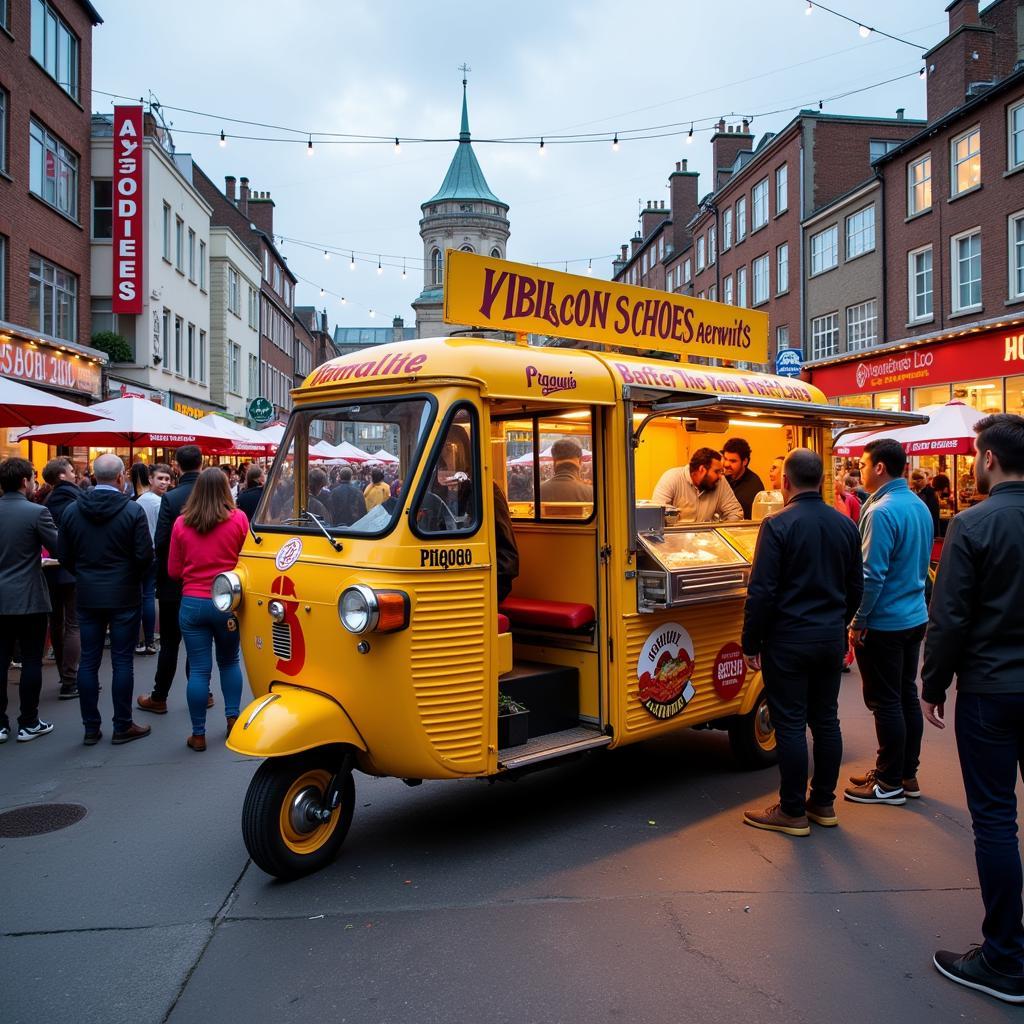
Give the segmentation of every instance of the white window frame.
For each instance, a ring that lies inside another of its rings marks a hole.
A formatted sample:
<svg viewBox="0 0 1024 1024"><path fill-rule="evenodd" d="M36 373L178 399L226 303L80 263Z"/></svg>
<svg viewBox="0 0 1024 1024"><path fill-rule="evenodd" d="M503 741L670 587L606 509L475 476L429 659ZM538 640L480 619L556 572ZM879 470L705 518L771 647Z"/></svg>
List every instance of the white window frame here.
<svg viewBox="0 0 1024 1024"><path fill-rule="evenodd" d="M849 261L874 251L876 247L876 228L875 205L872 203L845 217L845 259Z"/></svg>
<svg viewBox="0 0 1024 1024"><path fill-rule="evenodd" d="M228 372L228 390L235 394L241 394L241 346L234 342L229 341L228 350L229 359Z"/></svg>
<svg viewBox="0 0 1024 1024"><path fill-rule="evenodd" d="M846 350L850 352L864 350L877 344L878 338L878 303L876 297L846 308Z"/></svg>
<svg viewBox="0 0 1024 1024"><path fill-rule="evenodd" d="M838 224L833 224L810 237L810 276L816 276L827 272L835 268L838 264ZM826 246L823 240L827 235L832 235ZM831 254L831 263L824 262Z"/></svg>
<svg viewBox="0 0 1024 1024"><path fill-rule="evenodd" d="M189 322L187 326L187 377L191 380L197 379L196 370L196 324Z"/></svg>
<svg viewBox="0 0 1024 1024"><path fill-rule="evenodd" d="M930 151L907 164L907 216L914 216L932 208L932 155ZM927 202L918 205L918 189L927 190ZM917 168L923 168L920 177L917 176Z"/></svg>
<svg viewBox="0 0 1024 1024"><path fill-rule="evenodd" d="M176 315L175 320L174 348L175 362L174 371L178 376L182 375L184 355L184 321L182 317Z"/></svg>
<svg viewBox="0 0 1024 1024"><path fill-rule="evenodd" d="M817 359L829 357L838 353L839 327L838 311L834 311L811 319L811 359Z"/></svg>
<svg viewBox="0 0 1024 1024"><path fill-rule="evenodd" d="M981 309L983 305L981 230L979 225L973 228L950 237L951 306L953 314L957 314ZM961 287L960 270L959 244L974 237L978 238L978 252L977 256L978 272L977 282L978 296L978 301L965 304L960 303L960 291Z"/></svg>
<svg viewBox="0 0 1024 1024"><path fill-rule="evenodd" d="M170 361L171 349L171 312L167 307L163 307L162 312L162 333L161 356L162 369L169 372L171 369Z"/></svg>
<svg viewBox="0 0 1024 1024"><path fill-rule="evenodd" d="M163 204L163 235L162 256L165 261L171 263L171 206L165 202Z"/></svg>
<svg viewBox="0 0 1024 1024"><path fill-rule="evenodd" d="M776 215L780 214L788 210L788 164L784 163L775 170Z"/></svg>
<svg viewBox="0 0 1024 1024"><path fill-rule="evenodd" d="M1024 100L1009 107L1007 115L1007 141L1008 145L1007 160L1007 170L1013 170L1024 166Z"/></svg>
<svg viewBox="0 0 1024 1024"><path fill-rule="evenodd" d="M779 245L776 250L776 294L781 295L789 292L789 243L786 242Z"/></svg>
<svg viewBox="0 0 1024 1024"><path fill-rule="evenodd" d="M1008 272L1009 282L1008 295L1009 301L1017 301L1024 300L1024 209L1008 216Z"/></svg>
<svg viewBox="0 0 1024 1024"><path fill-rule="evenodd" d="M6 236L0 234L0 320L7 319L6 310L6 289L7 255L7 241Z"/></svg>
<svg viewBox="0 0 1024 1024"><path fill-rule="evenodd" d="M770 297L770 258L767 252L753 260L751 277L752 281L752 306L756 307L767 301Z"/></svg>
<svg viewBox="0 0 1024 1024"><path fill-rule="evenodd" d="M92 214L90 224L92 240L106 241L112 239L113 184L112 179L100 178L92 178L91 199ZM111 225L106 233L97 233L97 213L108 212L111 218ZM110 205L100 205L97 200L97 185L110 187Z"/></svg>
<svg viewBox="0 0 1024 1024"><path fill-rule="evenodd" d="M230 266L227 269L227 307L228 311L240 318L240 276L237 270Z"/></svg>
<svg viewBox="0 0 1024 1024"><path fill-rule="evenodd" d="M207 245L205 241L200 238L199 245L199 287L201 291L206 292Z"/></svg>
<svg viewBox="0 0 1024 1024"><path fill-rule="evenodd" d="M736 306L747 307L747 267L741 266L735 271L736 289Z"/></svg>
<svg viewBox="0 0 1024 1024"><path fill-rule="evenodd" d="M747 200L745 195L737 199L735 208L736 210L736 230L735 235L737 244L745 239L747 235L747 225L746 220Z"/></svg>
<svg viewBox="0 0 1024 1024"><path fill-rule="evenodd" d="M196 282L196 234L194 229L188 228L188 280L194 283Z"/></svg>
<svg viewBox="0 0 1024 1024"><path fill-rule="evenodd" d="M722 213L722 238L721 249L723 253L732 247L733 223L733 209L731 206Z"/></svg>
<svg viewBox="0 0 1024 1024"><path fill-rule="evenodd" d="M783 325L776 328L776 352L789 348L790 334L788 325Z"/></svg>
<svg viewBox="0 0 1024 1024"><path fill-rule="evenodd" d="M765 177L753 185L751 195L751 234L766 226L770 217L769 184L769 178Z"/></svg>
<svg viewBox="0 0 1024 1024"><path fill-rule="evenodd" d="M696 272L702 272L705 268L706 263L705 248L705 238L702 234L697 240L696 245L696 262L695 264Z"/></svg>
<svg viewBox="0 0 1024 1024"><path fill-rule="evenodd" d="M30 191L48 205L77 222L78 216L79 157L72 149L35 117L30 117L29 167ZM46 171L48 153L52 157L54 173L50 188Z"/></svg>
<svg viewBox="0 0 1024 1024"><path fill-rule="evenodd" d="M734 284L732 275L726 275L723 280L723 302L730 305L734 305Z"/></svg>
<svg viewBox="0 0 1024 1024"><path fill-rule="evenodd" d="M692 266L690 258L686 258L683 262L683 285L689 284L692 280Z"/></svg>
<svg viewBox="0 0 1024 1024"><path fill-rule="evenodd" d="M8 129L9 107L9 93L4 89L0 87L0 172L7 173L7 145ZM4 4L7 0L0 0L0 5Z"/></svg>
<svg viewBox="0 0 1024 1024"><path fill-rule="evenodd" d="M717 260L717 229L712 225L708 231L708 265L713 266Z"/></svg>
<svg viewBox="0 0 1024 1024"><path fill-rule="evenodd" d="M32 57L61 88L77 101L79 93L80 40L53 5L46 0L31 0L30 48Z"/></svg>
<svg viewBox="0 0 1024 1024"><path fill-rule="evenodd" d="M717 287L714 283L708 286L707 297L709 301L717 301Z"/></svg>
<svg viewBox="0 0 1024 1024"><path fill-rule="evenodd" d="M29 261L29 282L37 281L38 293L38 303L35 308L29 307L29 326L45 334L75 343L77 336L77 326L79 281L77 275L31 251ZM66 325L66 329L61 329L62 320Z"/></svg>
<svg viewBox="0 0 1024 1024"><path fill-rule="evenodd" d="M908 324L926 323L934 319L934 257L933 246L929 244L910 251L907 255L908 281ZM916 267L916 258L926 253L930 256L929 266L927 270L919 273ZM923 291L918 292L917 287L918 277L927 274L930 286L927 292ZM918 297L928 296L928 312L918 312Z"/></svg>
<svg viewBox="0 0 1024 1024"><path fill-rule="evenodd" d="M182 218L175 216L175 234L174 238L175 246L175 267L177 271L184 273L184 222Z"/></svg>
<svg viewBox="0 0 1024 1024"><path fill-rule="evenodd" d="M959 134L950 141L950 180L951 198L967 192L981 184L981 146L980 137L981 133L980 124L976 124L969 129ZM977 159L977 181L960 187L958 180L960 167L968 164ZM958 145L965 140L968 144L968 150L965 156L958 158L957 153ZM970 141L976 136L976 149L970 149Z"/></svg>
<svg viewBox="0 0 1024 1024"><path fill-rule="evenodd" d="M198 363L198 379L201 383L205 384L207 380L207 360L208 336L206 330L200 329L199 334Z"/></svg>

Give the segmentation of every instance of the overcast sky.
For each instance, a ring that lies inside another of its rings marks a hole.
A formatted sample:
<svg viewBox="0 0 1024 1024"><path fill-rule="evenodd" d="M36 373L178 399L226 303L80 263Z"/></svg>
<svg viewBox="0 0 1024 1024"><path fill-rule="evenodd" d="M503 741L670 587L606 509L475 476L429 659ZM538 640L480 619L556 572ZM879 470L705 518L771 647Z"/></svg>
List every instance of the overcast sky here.
<svg viewBox="0 0 1024 1024"><path fill-rule="evenodd" d="M332 325L387 324L395 313L414 323L410 305L422 286L421 204L438 190L456 143L361 145L317 145L307 158L305 137L291 144L239 140L235 133L280 137L288 133L230 123L231 117L312 132L451 138L459 131L462 62L469 64L469 111L473 138L556 135L567 131L607 133L598 145L536 145L474 144L490 188L510 206L509 259L569 265L582 273L592 257L595 276L609 277L611 255L635 232L639 201L667 199L667 176L680 157L701 173L700 193L710 190L709 120L801 106L920 69L920 51L874 34L863 40L855 27L819 9L806 17L807 0L543 0L515 1L286 0L176 0L175 4L95 0L105 23L94 31L94 89L140 97L153 93L163 104L216 114L212 119L170 110L178 152L190 152L215 182L232 173L274 197L276 234L374 256L351 273L347 259L285 241L282 250L300 279L297 302L327 307ZM870 25L929 47L944 37L946 0L832 0L828 5ZM924 82L915 76L824 105L826 112L892 116L901 105L910 118L924 114ZM683 122L682 135L627 142L612 153L610 133ZM754 117L754 132L776 131L792 118L791 112ZM186 130L218 132L229 135L228 147ZM110 112L112 99L96 92L92 109ZM699 127L691 144L685 138L691 119ZM376 253L384 254L385 273L377 274ZM348 298L319 297L320 286ZM407 257L408 278L401 280L402 257Z"/></svg>

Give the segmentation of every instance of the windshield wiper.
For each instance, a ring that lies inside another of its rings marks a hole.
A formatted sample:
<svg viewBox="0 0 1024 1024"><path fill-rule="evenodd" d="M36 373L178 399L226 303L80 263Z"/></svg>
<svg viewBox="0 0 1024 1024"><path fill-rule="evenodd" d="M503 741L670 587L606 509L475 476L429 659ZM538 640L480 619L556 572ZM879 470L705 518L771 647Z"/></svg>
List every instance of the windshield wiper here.
<svg viewBox="0 0 1024 1024"><path fill-rule="evenodd" d="M331 545L337 552L341 552L343 548L342 544L335 538L331 535L322 519L307 509L302 509L298 517L288 519L283 521L284 525L296 524L301 523L309 519L313 521Z"/></svg>

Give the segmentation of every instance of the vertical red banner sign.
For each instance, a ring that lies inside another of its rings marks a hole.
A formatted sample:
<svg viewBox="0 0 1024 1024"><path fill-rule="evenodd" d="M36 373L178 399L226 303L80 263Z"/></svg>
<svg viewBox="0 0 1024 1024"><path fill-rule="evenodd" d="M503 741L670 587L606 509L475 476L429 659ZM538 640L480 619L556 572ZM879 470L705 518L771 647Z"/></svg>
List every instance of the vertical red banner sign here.
<svg viewBox="0 0 1024 1024"><path fill-rule="evenodd" d="M143 115L142 106L114 106L112 244L113 276L112 311L121 314L141 314L143 310L142 279L143 229L142 168Z"/></svg>

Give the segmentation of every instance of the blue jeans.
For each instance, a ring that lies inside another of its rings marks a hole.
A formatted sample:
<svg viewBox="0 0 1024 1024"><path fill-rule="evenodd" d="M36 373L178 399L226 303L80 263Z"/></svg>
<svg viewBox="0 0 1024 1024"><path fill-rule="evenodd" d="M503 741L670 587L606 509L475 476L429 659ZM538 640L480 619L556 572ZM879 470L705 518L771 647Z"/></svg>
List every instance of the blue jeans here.
<svg viewBox="0 0 1024 1024"><path fill-rule="evenodd" d="M242 675L240 663L240 640L235 616L231 613L222 613L216 609L211 599L183 597L180 608L179 623L189 662L187 690L187 701L195 735L205 735L207 702L212 672L212 648L216 649L216 657L224 703L225 717L238 717L242 686Z"/></svg>
<svg viewBox="0 0 1024 1024"><path fill-rule="evenodd" d="M81 657L78 675L79 698L83 724L87 732L94 732L100 729L101 719L98 707L99 682L98 671L102 660L105 635L109 624L111 640L113 727L115 732L126 731L132 724L132 704L134 685L134 651L139 629L140 607L109 609L78 608L81 645Z"/></svg>
<svg viewBox="0 0 1024 1024"><path fill-rule="evenodd" d="M154 644L156 616L156 577L157 567L155 561L146 572L142 582L142 630L145 644L150 647Z"/></svg>
<svg viewBox="0 0 1024 1024"><path fill-rule="evenodd" d="M1022 868L1018 839L1017 807L1015 789L1017 775L1024 763L1024 693L987 694L957 693L955 709L955 730L968 807L972 818L979 882L985 911L982 927L984 957L995 970L1012 975L1024 975L1024 906L1022 902Z"/></svg>

